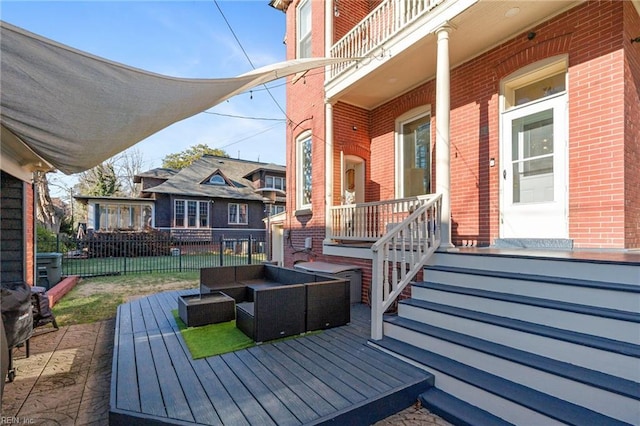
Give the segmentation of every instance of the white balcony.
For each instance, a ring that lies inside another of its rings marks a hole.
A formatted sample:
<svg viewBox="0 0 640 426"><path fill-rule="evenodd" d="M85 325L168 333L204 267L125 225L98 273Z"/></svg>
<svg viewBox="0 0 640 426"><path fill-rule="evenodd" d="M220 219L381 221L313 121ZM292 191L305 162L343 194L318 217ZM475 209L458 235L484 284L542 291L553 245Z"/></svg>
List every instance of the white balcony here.
<svg viewBox="0 0 640 426"><path fill-rule="evenodd" d="M583 2L584 0L531 1L511 0L384 0L330 48L329 55L333 57L350 57L363 58L356 62L347 62L333 66L328 72L325 87L327 98L348 103L366 109L372 109L434 78L437 60L435 31L446 24L453 28L448 37L451 69L519 35L526 38L528 30L535 29L537 25ZM550 36L541 32L538 38Z"/></svg>

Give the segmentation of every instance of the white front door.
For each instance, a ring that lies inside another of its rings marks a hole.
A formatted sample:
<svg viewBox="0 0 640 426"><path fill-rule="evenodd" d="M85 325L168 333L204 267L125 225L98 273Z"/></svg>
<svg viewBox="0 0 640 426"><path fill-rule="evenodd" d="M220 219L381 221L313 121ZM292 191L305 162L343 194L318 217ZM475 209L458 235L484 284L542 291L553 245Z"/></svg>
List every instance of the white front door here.
<svg viewBox="0 0 640 426"><path fill-rule="evenodd" d="M566 95L560 95L526 105L514 108L502 114L502 165L501 188L502 194L500 232L501 238L568 238L567 197L567 166Z"/></svg>

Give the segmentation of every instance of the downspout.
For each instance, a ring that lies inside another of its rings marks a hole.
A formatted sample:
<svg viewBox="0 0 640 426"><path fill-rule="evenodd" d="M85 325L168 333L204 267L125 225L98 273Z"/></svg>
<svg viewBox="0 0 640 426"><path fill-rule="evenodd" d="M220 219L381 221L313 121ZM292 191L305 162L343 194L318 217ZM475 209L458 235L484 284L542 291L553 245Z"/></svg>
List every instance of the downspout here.
<svg viewBox="0 0 640 426"><path fill-rule="evenodd" d="M328 237L331 233L331 208L333 204L333 184L334 180L333 147L333 106L329 100L325 100L325 184L325 242L328 241Z"/></svg>
<svg viewBox="0 0 640 426"><path fill-rule="evenodd" d="M333 106L330 99L325 99L325 200L325 212L324 216L325 236L325 241L329 240L326 236L330 235L330 220L331 208L333 204L333 187L334 177L333 173L334 169L333 160ZM324 30L325 42L324 47L325 53L325 57L331 50L333 27L333 14L334 0L325 1L325 32ZM330 79L331 66L325 66L325 83Z"/></svg>

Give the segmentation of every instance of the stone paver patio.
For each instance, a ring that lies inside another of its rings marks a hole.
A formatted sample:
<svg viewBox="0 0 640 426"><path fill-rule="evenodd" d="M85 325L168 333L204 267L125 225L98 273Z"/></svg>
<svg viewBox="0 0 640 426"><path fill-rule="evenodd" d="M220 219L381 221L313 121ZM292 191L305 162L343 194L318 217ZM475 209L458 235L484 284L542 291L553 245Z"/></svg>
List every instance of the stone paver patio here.
<svg viewBox="0 0 640 426"><path fill-rule="evenodd" d="M114 319L91 324L62 327L57 331L42 333L51 326L46 326L36 330L36 335L30 340L30 357L26 358L25 347L14 350L14 365L16 369L16 377L13 383L6 383L2 400L2 416L20 424L55 425L108 425L110 377L113 346Z"/></svg>

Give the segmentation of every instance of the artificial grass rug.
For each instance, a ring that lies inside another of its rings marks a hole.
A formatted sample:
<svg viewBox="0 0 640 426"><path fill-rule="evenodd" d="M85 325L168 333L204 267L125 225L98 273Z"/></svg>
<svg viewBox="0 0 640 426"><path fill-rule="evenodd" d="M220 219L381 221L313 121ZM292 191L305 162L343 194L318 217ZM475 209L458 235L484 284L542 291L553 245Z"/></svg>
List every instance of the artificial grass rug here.
<svg viewBox="0 0 640 426"><path fill-rule="evenodd" d="M255 346L255 342L236 327L235 320L226 322L196 327L187 327L180 317L177 310L172 310L173 315L184 339L191 353L193 359L198 359L218 355L243 349Z"/></svg>

